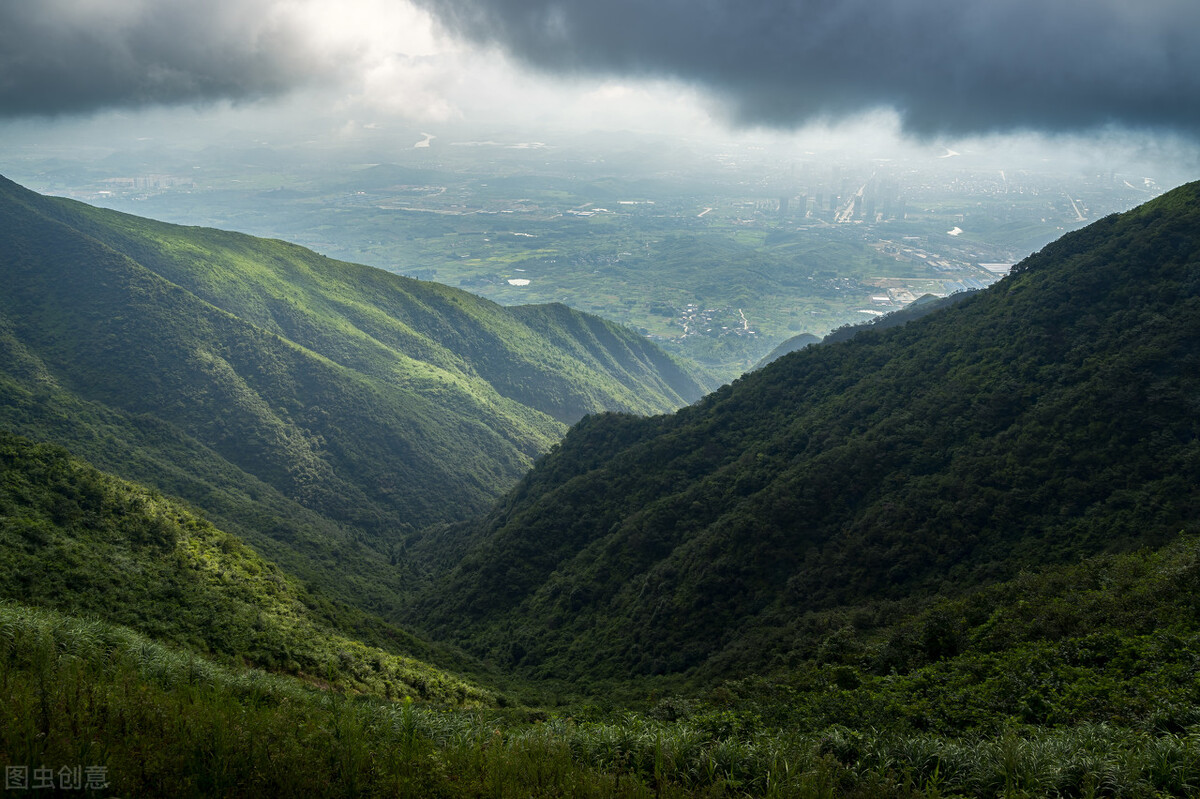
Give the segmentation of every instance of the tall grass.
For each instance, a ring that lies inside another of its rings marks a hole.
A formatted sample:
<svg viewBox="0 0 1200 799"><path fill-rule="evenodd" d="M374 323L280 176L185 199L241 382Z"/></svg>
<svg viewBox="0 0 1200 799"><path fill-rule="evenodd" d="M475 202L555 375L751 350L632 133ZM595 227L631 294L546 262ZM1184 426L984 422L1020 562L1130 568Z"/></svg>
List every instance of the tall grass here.
<svg viewBox="0 0 1200 799"><path fill-rule="evenodd" d="M490 711L391 702L321 691L290 678L225 667L162 646L124 628L10 604L0 604L0 761L29 767L104 766L114 794L131 796L480 797L879 796L883 797L1188 796L1200 795L1200 727L1173 735L1095 725L1053 730L1013 727L994 737L960 738L851 729L734 731L703 717L668 723L628 712L600 722L559 717L535 723Z"/></svg>

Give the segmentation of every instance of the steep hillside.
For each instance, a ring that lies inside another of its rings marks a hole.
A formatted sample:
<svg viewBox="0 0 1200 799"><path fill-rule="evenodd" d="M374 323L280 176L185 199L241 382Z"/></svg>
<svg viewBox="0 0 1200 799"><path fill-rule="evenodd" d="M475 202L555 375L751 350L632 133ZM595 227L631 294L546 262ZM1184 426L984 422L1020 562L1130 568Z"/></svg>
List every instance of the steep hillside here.
<svg viewBox="0 0 1200 799"><path fill-rule="evenodd" d="M0 428L62 444L105 469L187 499L268 555L302 576L373 573L364 589L372 605L404 588L389 571L405 530L483 512L579 415L607 408L642 413L671 409L698 398L703 388L647 341L627 330L556 307L509 309L453 289L329 259L292 245L213 230L169 225L37 195L0 180Z"/></svg>
<svg viewBox="0 0 1200 799"><path fill-rule="evenodd" d="M832 331L823 338L822 342L826 344L849 340L864 330L880 331L903 325L937 310L954 304L974 294L977 289L970 289L957 292L944 297L938 297L928 294L922 296L903 308L860 324L846 325Z"/></svg>
<svg viewBox="0 0 1200 799"><path fill-rule="evenodd" d="M243 320L358 371L422 388L440 371L457 378L465 391L488 391L476 384L480 378L499 394L569 424L598 408L643 413L672 409L698 398L705 388L654 345L630 330L581 313L572 328L562 324L565 306L551 305L507 309L474 295L436 283L408 279L375 268L331 260L294 245L203 228L186 228L74 204L58 212L57 217L130 257L157 274ZM408 360L420 361L424 369L414 370ZM558 332L547 341L546 332Z"/></svg>
<svg viewBox="0 0 1200 799"><path fill-rule="evenodd" d="M787 338L754 365L754 370L759 369L787 354L821 342L821 338L809 333L803 333Z"/></svg>
<svg viewBox="0 0 1200 799"><path fill-rule="evenodd" d="M309 590L236 539L180 505L147 488L104 474L59 448L0 433L0 600L45 608L126 626L176 648L237 664L246 664L316 680L325 685L391 697L410 695L441 702L489 701L488 693L413 658L429 658L431 647L405 632Z"/></svg>
<svg viewBox="0 0 1200 799"><path fill-rule="evenodd" d="M901 599L911 603L1011 577L1024 568L1163 542L1200 519L1200 184L1192 183L1124 215L1113 215L1046 248L993 287L904 326L793 353L671 416L643 419L611 414L584 419L481 524L457 532L461 562L411 617L527 674L568 677L705 670L741 672L811 644L797 621L807 614Z"/></svg>

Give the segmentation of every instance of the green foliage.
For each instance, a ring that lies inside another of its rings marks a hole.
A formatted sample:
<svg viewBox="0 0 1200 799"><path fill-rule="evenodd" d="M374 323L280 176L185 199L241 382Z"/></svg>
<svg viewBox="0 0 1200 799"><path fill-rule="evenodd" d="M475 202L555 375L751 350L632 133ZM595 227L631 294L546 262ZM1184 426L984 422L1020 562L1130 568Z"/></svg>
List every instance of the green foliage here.
<svg viewBox="0 0 1200 799"><path fill-rule="evenodd" d="M13 289L0 306L0 420L159 486L159 491L104 474L57 448L0 433L0 613L0 755L10 765L102 764L127 795L484 796L1194 796L1200 789L1200 514L1200 186L1190 186L1055 243L995 287L895 330L879 325L843 341L792 354L672 416L589 414L481 522L416 526L459 518L560 430L557 420L622 401L623 375L687 376L620 330L560 306L500 310L447 289L395 280L276 244L208 231L186 231L21 193L6 185L5 270ZM408 618L510 670L514 696L601 702L557 713L518 707L500 697L413 659L448 655L363 610ZM555 371L504 353L500 340L530 346ZM333 584L355 609L288 574ZM468 451L479 456L426 473L433 461ZM218 524L163 495L188 496Z"/></svg>
<svg viewBox="0 0 1200 799"><path fill-rule="evenodd" d="M759 369L787 354L820 343L829 344L848 340L865 331L879 331L903 325L937 310L954 304L970 295L974 290L958 292L942 298L927 294L922 296L900 310L891 312L865 323L849 324L840 327L821 338L805 333L788 338L760 360L754 368Z"/></svg>
<svg viewBox="0 0 1200 799"><path fill-rule="evenodd" d="M417 608L432 629L531 676L572 678L631 674L735 674L767 667L803 641L795 622L811 612L864 609L877 602L916 602L1013 577L1019 570L1165 542L1200 519L1200 187L1192 184L1125 216L1108 218L1045 249L997 285L897 329L861 332L849 341L795 352L674 414L646 420L606 414L578 424L485 521L460 534L461 561ZM933 654L954 646L953 630L930 630L926 646Z"/></svg>
<svg viewBox="0 0 1200 799"><path fill-rule="evenodd" d="M430 647L412 636L309 591L233 537L155 492L101 473L54 446L35 444L0 432L0 597L127 626L155 639L231 663L248 663L346 690L393 696L409 694L444 702L489 702L489 694L409 656L415 653L428 657ZM355 638L377 641L384 649L366 645Z"/></svg>
<svg viewBox="0 0 1200 799"><path fill-rule="evenodd" d="M670 722L628 713L595 720L458 710L318 692L291 679L221 666L159 646L123 628L2 603L0 607L0 699L10 723L0 726L0 757L8 764L38 768L82 764L101 767L115 795L162 796L658 796L898 797L1191 796L1200 786L1198 727L1176 733L1140 731L1090 723L1043 731L1013 723L989 735L954 736L873 729L770 727L746 714L698 708Z"/></svg>
<svg viewBox="0 0 1200 799"><path fill-rule="evenodd" d="M771 724L821 727L836 724L855 729L880 728L907 733L995 734L1012 723L1041 728L1066 728L1085 723L1156 733L1186 731L1200 722L1199 641L1195 586L1200 567L1196 539L1188 536L1157 552L1097 557L1072 566L1022 576L954 599L941 599L917 612L900 612L895 620L876 627L846 625L819 637L817 624L834 628L841 613L810 621L806 635L798 635L787 665L776 665L772 677L749 677L727 682L712 692L713 701L737 711L759 713Z"/></svg>
<svg viewBox="0 0 1200 799"><path fill-rule="evenodd" d="M394 614L415 575L403 552L405 538L420 526L467 518L486 509L579 415L604 409L651 412L674 408L699 396L703 387L647 340L627 330L560 307L508 309L457 290L328 259L293 245L219 231L168 225L32 193L0 178L0 426L27 437L61 444L104 469L184 499L289 571L372 613Z"/></svg>
<svg viewBox="0 0 1200 799"><path fill-rule="evenodd" d="M5 182L3 243L6 291L1 309L10 335L63 387L85 399L133 414L148 414L203 442L226 459L308 507L377 535L380 526L456 519L482 508L561 433L561 423L604 408L644 412L672 408L699 396L701 387L642 337L574 313L571 326L561 324L565 309L526 309L518 314L459 291L323 258L299 247L217 231L172 226L31 194ZM558 324L550 340L536 330L550 319Z"/></svg>

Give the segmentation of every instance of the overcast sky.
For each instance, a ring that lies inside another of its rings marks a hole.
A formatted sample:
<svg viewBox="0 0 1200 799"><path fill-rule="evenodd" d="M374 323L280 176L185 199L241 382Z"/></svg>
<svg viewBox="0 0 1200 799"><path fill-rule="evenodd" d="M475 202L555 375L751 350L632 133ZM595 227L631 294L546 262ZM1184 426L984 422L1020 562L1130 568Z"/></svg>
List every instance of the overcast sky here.
<svg viewBox="0 0 1200 799"><path fill-rule="evenodd" d="M1193 0L617 0L318 0L0 0L0 131L84 128L106 119L186 120L198 131L306 116L310 124L352 131L355 126L501 123L673 131L768 129L783 136L836 126L923 142L1016 135L1052 136L1193 150L1200 141L1200 2Z"/></svg>

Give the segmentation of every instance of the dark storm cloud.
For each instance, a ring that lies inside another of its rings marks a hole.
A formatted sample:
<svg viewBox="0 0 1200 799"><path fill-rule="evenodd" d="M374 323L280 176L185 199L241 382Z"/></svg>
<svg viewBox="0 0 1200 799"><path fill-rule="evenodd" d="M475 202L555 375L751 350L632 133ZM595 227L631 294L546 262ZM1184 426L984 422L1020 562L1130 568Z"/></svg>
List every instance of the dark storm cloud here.
<svg viewBox="0 0 1200 799"><path fill-rule="evenodd" d="M0 116L52 115L112 108L228 99L237 100L273 95L328 76L333 68L316 55L301 30L273 11L269 0L0 0Z"/></svg>
<svg viewBox="0 0 1200 799"><path fill-rule="evenodd" d="M1049 131L1084 130L1110 124L1139 128L1167 128L1200 135L1200 3L1195 0L419 0L451 30L479 41L495 42L524 61L547 70L677 78L701 86L724 99L735 118L744 123L789 126L824 117L835 118L879 107L896 108L907 131L919 133L972 133L1026 129Z"/></svg>

